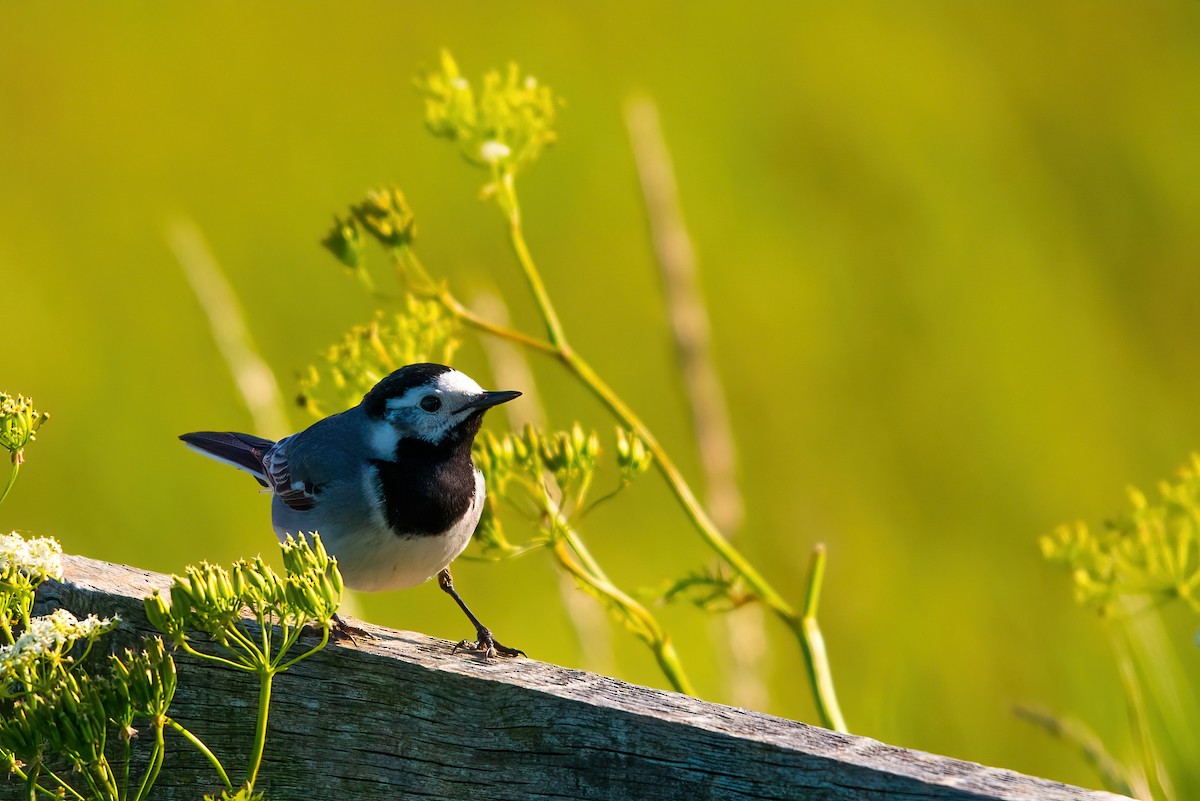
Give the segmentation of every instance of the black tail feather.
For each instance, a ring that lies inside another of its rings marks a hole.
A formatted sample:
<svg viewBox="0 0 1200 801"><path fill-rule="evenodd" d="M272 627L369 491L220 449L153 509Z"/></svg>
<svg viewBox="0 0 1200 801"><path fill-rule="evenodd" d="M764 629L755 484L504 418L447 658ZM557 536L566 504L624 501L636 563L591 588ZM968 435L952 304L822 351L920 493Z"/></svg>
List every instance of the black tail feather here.
<svg viewBox="0 0 1200 801"><path fill-rule="evenodd" d="M235 432L193 432L179 436L181 440L194 449L210 457L251 473L262 484L266 486L263 457L275 443L270 440Z"/></svg>

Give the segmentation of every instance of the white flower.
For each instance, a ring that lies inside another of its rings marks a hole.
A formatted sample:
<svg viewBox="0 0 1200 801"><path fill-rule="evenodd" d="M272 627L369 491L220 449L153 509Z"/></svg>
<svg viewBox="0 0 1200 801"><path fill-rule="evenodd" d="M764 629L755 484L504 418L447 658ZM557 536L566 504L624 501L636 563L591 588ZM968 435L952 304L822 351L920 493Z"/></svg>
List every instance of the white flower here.
<svg viewBox="0 0 1200 801"><path fill-rule="evenodd" d="M0 676L10 676L21 673L40 659L53 654L63 655L77 640L93 638L116 627L120 621L118 617L102 619L93 614L81 621L68 610L58 609L50 615L33 618L29 626L13 644L0 647Z"/></svg>
<svg viewBox="0 0 1200 801"><path fill-rule="evenodd" d="M13 570L18 570L39 583L47 578L62 579L61 557L62 549L58 542L52 538L35 538L27 540L17 533L0 534L0 576Z"/></svg>
<svg viewBox="0 0 1200 801"><path fill-rule="evenodd" d="M483 162L490 164L494 164L511 156L511 149L503 143L493 140L487 140L480 147L480 157Z"/></svg>

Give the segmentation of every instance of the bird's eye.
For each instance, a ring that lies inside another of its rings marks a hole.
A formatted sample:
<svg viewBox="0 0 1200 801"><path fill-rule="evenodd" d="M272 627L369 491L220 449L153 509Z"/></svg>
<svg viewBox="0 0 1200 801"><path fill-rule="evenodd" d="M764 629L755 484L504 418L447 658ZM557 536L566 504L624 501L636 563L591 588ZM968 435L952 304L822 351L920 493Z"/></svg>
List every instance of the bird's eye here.
<svg viewBox="0 0 1200 801"><path fill-rule="evenodd" d="M427 395L421 399L420 404L422 409L430 413L438 411L441 407L442 403L440 398L434 395Z"/></svg>

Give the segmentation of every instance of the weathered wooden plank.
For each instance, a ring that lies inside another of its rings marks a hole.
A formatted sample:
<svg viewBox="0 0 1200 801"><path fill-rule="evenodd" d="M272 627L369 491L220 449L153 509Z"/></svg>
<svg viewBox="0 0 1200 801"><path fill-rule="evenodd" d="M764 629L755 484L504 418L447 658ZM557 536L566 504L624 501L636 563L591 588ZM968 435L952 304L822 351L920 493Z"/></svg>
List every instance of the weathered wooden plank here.
<svg viewBox="0 0 1200 801"><path fill-rule="evenodd" d="M998 799L1017 801L1115 801L1121 797L897 747L527 659L484 662L465 654L451 655L450 643L419 634L363 625L378 638L355 645L334 645L277 678L271 713L267 754L258 786L272 799L380 798L499 799L770 799L938 801ZM181 682L172 712L222 756L237 781L250 741L257 687L244 675L179 656ZM149 631L139 600L154 588L168 587L168 577L79 557L64 558L65 582L48 582L39 590L39 613L63 606L77 613L121 614L123 638L137 638ZM173 734L156 798L195 800L201 793L218 789L209 766Z"/></svg>

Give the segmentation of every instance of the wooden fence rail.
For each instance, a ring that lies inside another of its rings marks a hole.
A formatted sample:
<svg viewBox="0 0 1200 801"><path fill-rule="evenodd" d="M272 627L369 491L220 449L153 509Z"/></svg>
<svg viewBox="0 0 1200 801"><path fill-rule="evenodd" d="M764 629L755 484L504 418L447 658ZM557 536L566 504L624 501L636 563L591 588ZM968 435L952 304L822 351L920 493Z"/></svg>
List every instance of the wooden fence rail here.
<svg viewBox="0 0 1200 801"><path fill-rule="evenodd" d="M377 637L354 645L333 645L278 677L272 701L267 752L258 786L272 801L342 799L654 799L692 801L707 799L894 799L900 801L1116 801L1122 797L911 750L527 659L483 661L461 653L452 655L447 641L361 624ZM242 763L250 746L257 689L252 678L177 654L181 681L171 713L203 739L232 769ZM38 614L62 607L79 614L121 615L120 637L130 646L150 631L140 600L153 589L169 587L168 576L73 556L64 558L64 581L45 583L38 591ZM203 793L220 789L209 764L170 732L167 759L154 797L198 801ZM0 798L17 788L0 779Z"/></svg>

